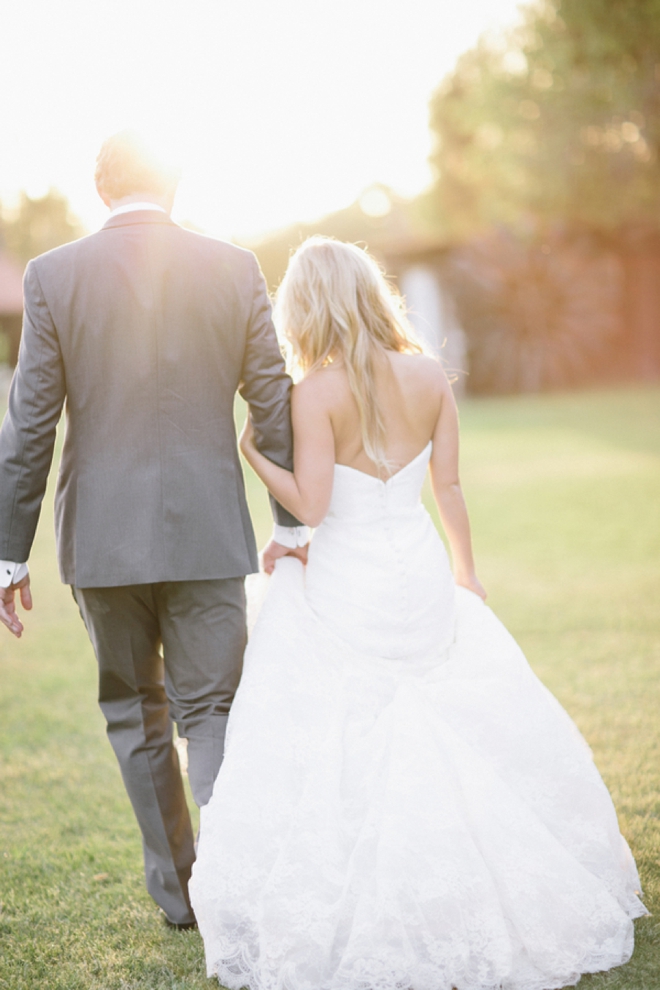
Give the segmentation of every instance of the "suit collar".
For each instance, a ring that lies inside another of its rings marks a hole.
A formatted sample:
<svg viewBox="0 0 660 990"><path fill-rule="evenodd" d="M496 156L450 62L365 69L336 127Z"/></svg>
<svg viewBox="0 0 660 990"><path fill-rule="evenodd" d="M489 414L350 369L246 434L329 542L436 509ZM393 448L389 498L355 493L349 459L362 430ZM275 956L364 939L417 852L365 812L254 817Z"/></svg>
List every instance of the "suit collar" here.
<svg viewBox="0 0 660 990"><path fill-rule="evenodd" d="M110 217L106 222L101 229L104 230L116 227L141 224L157 224L176 225L169 215L163 212L154 210L135 210L129 212L123 213Z"/></svg>

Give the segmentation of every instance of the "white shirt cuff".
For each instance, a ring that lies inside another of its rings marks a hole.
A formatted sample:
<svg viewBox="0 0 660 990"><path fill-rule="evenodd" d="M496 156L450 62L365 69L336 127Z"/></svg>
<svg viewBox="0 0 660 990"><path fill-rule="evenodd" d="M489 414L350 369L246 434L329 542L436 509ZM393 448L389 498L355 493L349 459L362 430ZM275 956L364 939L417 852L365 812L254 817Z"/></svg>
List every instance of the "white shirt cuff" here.
<svg viewBox="0 0 660 990"><path fill-rule="evenodd" d="M298 547L302 547L309 543L310 535L309 526L288 527L275 523L273 529L273 538L275 542L290 549L294 549Z"/></svg>
<svg viewBox="0 0 660 990"><path fill-rule="evenodd" d="M28 573L28 567L27 563L17 563L10 561L0 561L0 588L7 588L11 585L20 582Z"/></svg>

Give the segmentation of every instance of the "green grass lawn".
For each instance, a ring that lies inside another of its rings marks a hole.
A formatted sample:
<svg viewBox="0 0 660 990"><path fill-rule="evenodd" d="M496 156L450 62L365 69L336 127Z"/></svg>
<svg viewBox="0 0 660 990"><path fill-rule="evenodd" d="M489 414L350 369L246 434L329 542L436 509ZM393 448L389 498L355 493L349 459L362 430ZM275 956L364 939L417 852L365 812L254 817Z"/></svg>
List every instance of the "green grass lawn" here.
<svg viewBox="0 0 660 990"><path fill-rule="evenodd" d="M536 671L569 711L587 737L619 811L621 826L636 855L650 911L660 910L660 389L645 389L471 401L463 403L463 485L471 511L479 572L493 608L518 639ZM173 933L163 927L143 884L140 840L96 703L95 660L68 589L60 585L55 560L51 499L49 495L31 560L35 609L20 643L0 629L0 989L5 990L137 990L211 987L205 977L201 939L196 932ZM637 922L637 948L631 964L609 975L584 978L580 985L591 990L658 990L660 986L660 928L654 916ZM260 543L270 531L266 498L252 477L248 486Z"/></svg>

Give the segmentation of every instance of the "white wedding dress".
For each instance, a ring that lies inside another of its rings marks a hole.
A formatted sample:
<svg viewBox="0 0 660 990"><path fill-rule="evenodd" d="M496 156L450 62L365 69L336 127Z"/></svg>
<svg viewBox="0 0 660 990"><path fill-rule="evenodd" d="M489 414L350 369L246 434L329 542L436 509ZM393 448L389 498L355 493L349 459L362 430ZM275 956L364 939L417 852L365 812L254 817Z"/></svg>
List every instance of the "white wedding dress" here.
<svg viewBox="0 0 660 990"><path fill-rule="evenodd" d="M386 483L346 466L336 466L331 508L312 540L307 570L293 557L279 561L250 640L241 684L231 712L225 759L209 804L202 811L199 849L191 883L191 897L205 945L208 974L234 990L542 990L573 984L582 973L609 969L627 961L633 949L633 918L644 914L634 860L619 830L613 804L574 723L532 672L512 638L478 596L454 585L445 550L419 497L431 450L430 446Z"/></svg>

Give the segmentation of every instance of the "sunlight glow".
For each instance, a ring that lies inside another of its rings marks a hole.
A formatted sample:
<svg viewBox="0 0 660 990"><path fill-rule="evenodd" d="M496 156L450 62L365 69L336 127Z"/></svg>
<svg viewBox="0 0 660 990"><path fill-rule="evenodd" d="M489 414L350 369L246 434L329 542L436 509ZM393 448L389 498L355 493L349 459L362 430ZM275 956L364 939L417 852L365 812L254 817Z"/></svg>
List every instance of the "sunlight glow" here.
<svg viewBox="0 0 660 990"><path fill-rule="evenodd" d="M470 46L486 28L516 22L516 0L464 0L459 6L446 0L244 0L59 0L21 0L3 14L5 44L0 69L0 125L4 148L0 169L0 199L7 202L21 187L36 196L54 185L68 196L74 209L91 229L103 222L105 213L91 182L95 156L104 137L127 126L137 127L168 148L184 167L174 215L220 236L252 235L298 219L310 219L347 205L378 180L405 195L415 194L429 183L428 97L463 49Z"/></svg>

